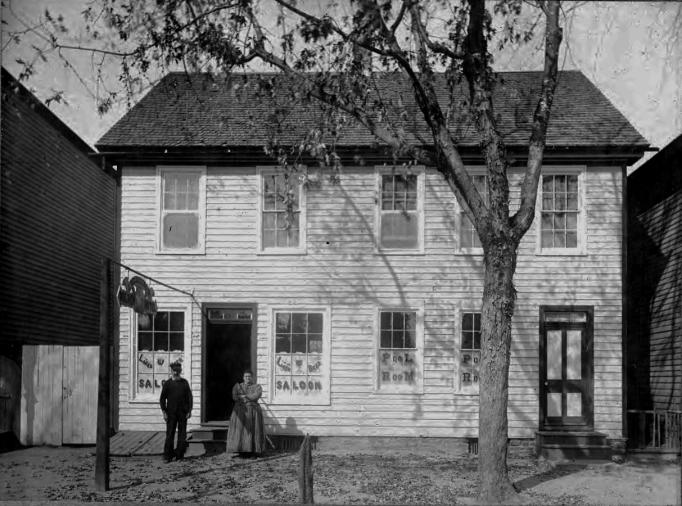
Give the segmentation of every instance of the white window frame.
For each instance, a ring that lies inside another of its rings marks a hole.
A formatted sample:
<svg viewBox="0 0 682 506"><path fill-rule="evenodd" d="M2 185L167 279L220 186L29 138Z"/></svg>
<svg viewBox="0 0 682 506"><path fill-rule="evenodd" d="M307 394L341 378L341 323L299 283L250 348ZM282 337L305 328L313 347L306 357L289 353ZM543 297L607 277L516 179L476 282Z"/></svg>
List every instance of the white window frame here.
<svg viewBox="0 0 682 506"><path fill-rule="evenodd" d="M424 305L419 306L381 306L376 308L375 315L375 328L374 332L375 336L374 354L374 392L378 394L424 394L424 362L423 358L424 352ZM416 329L417 380L415 385L382 385L380 380L381 346L381 312L415 312L417 318Z"/></svg>
<svg viewBox="0 0 682 506"><path fill-rule="evenodd" d="M273 405L286 406L310 405L317 406L329 406L331 402L331 377L332 373L331 354L331 310L329 306L323 306L307 305L295 306L288 305L271 307L268 336L269 342L268 374L270 375L269 384L270 388L269 403ZM326 362L326 375L323 375L323 390L321 394L313 396L303 396L295 401L290 397L277 396L275 367L276 353L276 316L277 312L298 313L323 313L323 358Z"/></svg>
<svg viewBox="0 0 682 506"><path fill-rule="evenodd" d="M578 256L587 254L587 233L586 229L587 213L586 206L587 202L586 197L586 185L587 175L586 166L551 166L547 167L543 166L541 171L537 194L536 205L535 223L536 239L536 254L539 255L551 256L555 255ZM577 216L577 246L574 248L542 248L542 226L541 222L542 214L542 175L578 175L578 206L579 210Z"/></svg>
<svg viewBox="0 0 682 506"><path fill-rule="evenodd" d="M304 168L298 176L299 202L299 247L282 248L282 247L264 249L263 244L262 231L264 196L264 177L268 175L279 174L283 173L282 169L275 166L257 166L258 190L257 228L258 244L258 249L257 253L260 255L304 255L307 251L307 232L306 189L303 183L307 174L307 168ZM296 173L292 172L292 177L297 177Z"/></svg>
<svg viewBox="0 0 682 506"><path fill-rule="evenodd" d="M461 370L462 358L463 331L462 320L465 313L476 313L481 314L481 321L482 319L482 309L479 307L476 308L468 306L464 306L455 311L455 333L456 367L456 379L455 377L456 393L464 395L479 395L480 377L478 385L466 386L462 385L462 368ZM482 345L481 341L481 348L478 350L481 351Z"/></svg>
<svg viewBox="0 0 682 506"><path fill-rule="evenodd" d="M455 225L455 235L456 253L464 255L482 255L484 251L482 246L478 247L462 247L462 233L464 220L467 216L462 204L461 205L456 196L454 196L454 207L456 212ZM472 178L475 176L483 176L487 177L487 168L478 166L476 167L466 167L467 171ZM485 199L487 196L481 196Z"/></svg>
<svg viewBox="0 0 682 506"><path fill-rule="evenodd" d="M171 254L188 255L205 254L206 218L206 166L156 166L157 191L156 202L157 215L156 242L155 254ZM176 173L199 174L199 193L198 212L199 216L198 233L198 244L196 248L164 248L163 243L163 219L164 215L163 202L163 177L165 173Z"/></svg>
<svg viewBox="0 0 682 506"><path fill-rule="evenodd" d="M424 242L425 233L424 229L425 223L424 215L425 199L425 166L375 166L376 178L376 189L375 238L375 252L383 254L424 254L425 247ZM382 211L382 176L387 175L400 175L398 174L413 175L417 175L417 203L418 225L419 229L418 236L418 248L387 248L382 246L381 241L381 235L382 213L387 211Z"/></svg>
<svg viewBox="0 0 682 506"><path fill-rule="evenodd" d="M138 341L137 337L138 315L132 309L128 309L129 315L129 384L128 400L131 402L148 403L153 403L158 404L160 392L151 394L137 394L137 389L138 371L137 367L138 357ZM191 348L192 340L191 336L192 326L192 309L191 305L171 305L159 307L157 311L170 312L184 312L184 355L182 375L192 386L192 357Z"/></svg>

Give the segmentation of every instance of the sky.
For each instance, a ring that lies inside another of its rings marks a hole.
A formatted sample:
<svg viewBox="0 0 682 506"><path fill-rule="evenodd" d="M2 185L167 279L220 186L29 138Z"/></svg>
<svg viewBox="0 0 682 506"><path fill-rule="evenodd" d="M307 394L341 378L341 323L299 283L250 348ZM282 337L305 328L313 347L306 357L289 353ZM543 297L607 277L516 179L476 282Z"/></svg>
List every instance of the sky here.
<svg viewBox="0 0 682 506"><path fill-rule="evenodd" d="M598 87L653 146L661 148L682 132L682 32L682 8L679 2L581 2L565 21L561 69L579 69ZM36 74L24 83L41 101L61 90L66 103L50 104L51 110L91 146L125 113L129 104L119 103L103 116L98 114L95 98L80 81L92 82L95 66L90 56L80 51L68 55L80 77L56 59L38 65ZM87 0L3 0L3 18L2 65L16 76L21 68L15 59L27 59L34 55L30 45L36 42L25 35L18 45L7 38L5 33L22 29L36 20L46 9L63 15L73 37L86 42L81 14ZM496 70L532 70L542 68L542 52L538 43L532 43L517 51L509 51L496 57ZM111 65L107 68L109 83L117 84L117 68ZM572 2L565 2L566 9L573 6Z"/></svg>

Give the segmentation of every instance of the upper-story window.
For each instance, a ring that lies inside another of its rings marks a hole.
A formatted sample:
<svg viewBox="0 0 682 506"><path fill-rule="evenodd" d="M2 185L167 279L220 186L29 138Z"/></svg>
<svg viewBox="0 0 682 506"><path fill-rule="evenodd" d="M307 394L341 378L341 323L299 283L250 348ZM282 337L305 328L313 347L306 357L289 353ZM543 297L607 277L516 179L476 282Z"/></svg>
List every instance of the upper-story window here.
<svg viewBox="0 0 682 506"><path fill-rule="evenodd" d="M423 234L424 230L423 215L423 170L414 170L382 169L379 173L380 186L379 225L379 236L378 240L379 248L384 251L411 252L423 250Z"/></svg>
<svg viewBox="0 0 682 506"><path fill-rule="evenodd" d="M273 170L264 169L260 171L261 176L260 221L260 251L270 253L300 253L305 251L305 194L298 177L292 173L277 172Z"/></svg>
<svg viewBox="0 0 682 506"><path fill-rule="evenodd" d="M540 231L540 248L542 252L571 253L580 252L584 248L583 233L583 208L581 192L581 173L574 171L558 172L552 171L541 175Z"/></svg>
<svg viewBox="0 0 682 506"><path fill-rule="evenodd" d="M477 253L482 253L482 246L477 232L471 219L463 212L460 205L459 236L459 247L462 252ZM471 176L475 187L483 199L484 203L488 204L488 199L487 178L485 174L472 174Z"/></svg>
<svg viewBox="0 0 682 506"><path fill-rule="evenodd" d="M205 208L205 167L159 167L160 201L159 232L158 251L166 253L200 253L204 252Z"/></svg>

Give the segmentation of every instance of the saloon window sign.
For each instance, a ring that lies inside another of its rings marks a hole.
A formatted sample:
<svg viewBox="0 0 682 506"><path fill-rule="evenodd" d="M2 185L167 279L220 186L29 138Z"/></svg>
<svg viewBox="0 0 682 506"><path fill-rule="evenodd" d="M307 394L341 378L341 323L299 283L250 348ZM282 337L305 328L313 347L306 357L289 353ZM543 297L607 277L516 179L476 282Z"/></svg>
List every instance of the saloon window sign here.
<svg viewBox="0 0 682 506"><path fill-rule="evenodd" d="M417 350L380 350L380 359L379 378L380 386L397 385L403 385L416 386L418 378L418 369Z"/></svg>
<svg viewBox="0 0 682 506"><path fill-rule="evenodd" d="M164 382L170 377L170 363L177 361L183 364L183 355L178 353L139 351L138 354L138 364L137 393L142 394L152 394L160 392Z"/></svg>
<svg viewBox="0 0 682 506"><path fill-rule="evenodd" d="M460 379L462 388L472 389L474 390L478 389L480 368L480 351L462 351L461 358Z"/></svg>
<svg viewBox="0 0 682 506"><path fill-rule="evenodd" d="M287 397L297 397L321 394L324 389L323 384L323 360L321 354L297 354L277 353L275 360L275 395Z"/></svg>

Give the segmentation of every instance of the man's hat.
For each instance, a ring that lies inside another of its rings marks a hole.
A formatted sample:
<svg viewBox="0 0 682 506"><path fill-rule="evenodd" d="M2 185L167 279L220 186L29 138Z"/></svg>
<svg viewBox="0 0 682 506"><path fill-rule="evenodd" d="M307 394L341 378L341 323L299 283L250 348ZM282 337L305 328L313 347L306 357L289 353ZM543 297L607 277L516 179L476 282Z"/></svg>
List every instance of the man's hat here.
<svg viewBox="0 0 682 506"><path fill-rule="evenodd" d="M173 370L181 370L182 368L182 363L178 361L177 361L170 363L170 368Z"/></svg>

